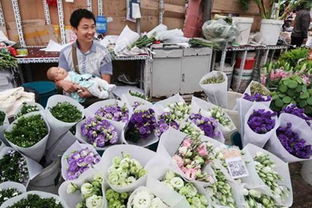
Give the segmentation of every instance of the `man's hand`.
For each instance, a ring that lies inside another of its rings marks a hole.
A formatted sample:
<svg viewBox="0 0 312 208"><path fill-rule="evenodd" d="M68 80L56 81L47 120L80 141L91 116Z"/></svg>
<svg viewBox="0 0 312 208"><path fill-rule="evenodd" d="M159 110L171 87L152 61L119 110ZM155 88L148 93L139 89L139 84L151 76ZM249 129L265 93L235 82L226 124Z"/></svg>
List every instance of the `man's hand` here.
<svg viewBox="0 0 312 208"><path fill-rule="evenodd" d="M57 81L56 84L57 86L62 88L65 92L72 93L70 92L75 92L79 89L79 85L77 85L72 82L64 80L59 80L61 81Z"/></svg>
<svg viewBox="0 0 312 208"><path fill-rule="evenodd" d="M80 97L85 98L92 97L93 95L85 88L81 88L76 92L78 93Z"/></svg>

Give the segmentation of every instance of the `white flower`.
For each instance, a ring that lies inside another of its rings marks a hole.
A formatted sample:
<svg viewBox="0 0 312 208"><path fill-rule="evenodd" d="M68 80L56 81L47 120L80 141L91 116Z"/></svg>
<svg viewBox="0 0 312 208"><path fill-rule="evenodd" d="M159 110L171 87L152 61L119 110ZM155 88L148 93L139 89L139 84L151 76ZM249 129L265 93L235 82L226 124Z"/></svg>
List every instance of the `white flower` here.
<svg viewBox="0 0 312 208"><path fill-rule="evenodd" d="M78 188L78 186L73 183L70 183L67 187L67 193L70 194L76 192Z"/></svg>
<svg viewBox="0 0 312 208"><path fill-rule="evenodd" d="M138 192L135 195L131 204L132 206L132 208L150 208L153 197L154 196L147 191L143 190Z"/></svg>
<svg viewBox="0 0 312 208"><path fill-rule="evenodd" d="M157 197L153 199L152 200L150 208L168 208L170 207L165 204L165 203L160 200L161 199Z"/></svg>
<svg viewBox="0 0 312 208"><path fill-rule="evenodd" d="M167 171L165 175L165 180L170 180L175 177L175 173L171 171Z"/></svg>
<svg viewBox="0 0 312 208"><path fill-rule="evenodd" d="M253 190L249 190L249 194L254 197L256 198L260 198L261 197L261 193L259 191Z"/></svg>
<svg viewBox="0 0 312 208"><path fill-rule="evenodd" d="M92 184L88 183L84 183L81 187L81 193L84 198L85 198L89 197L92 193L93 192L93 188Z"/></svg>
<svg viewBox="0 0 312 208"><path fill-rule="evenodd" d="M183 155L185 155L188 149L188 148L184 146L185 147L180 147L179 149L179 153Z"/></svg>
<svg viewBox="0 0 312 208"><path fill-rule="evenodd" d="M86 199L86 207L89 208L102 208L103 206L103 198L100 196L92 195L92 196Z"/></svg>
<svg viewBox="0 0 312 208"><path fill-rule="evenodd" d="M173 188L180 189L184 186L184 182L183 179L182 179L179 177L175 177L170 180L170 184L171 184Z"/></svg>

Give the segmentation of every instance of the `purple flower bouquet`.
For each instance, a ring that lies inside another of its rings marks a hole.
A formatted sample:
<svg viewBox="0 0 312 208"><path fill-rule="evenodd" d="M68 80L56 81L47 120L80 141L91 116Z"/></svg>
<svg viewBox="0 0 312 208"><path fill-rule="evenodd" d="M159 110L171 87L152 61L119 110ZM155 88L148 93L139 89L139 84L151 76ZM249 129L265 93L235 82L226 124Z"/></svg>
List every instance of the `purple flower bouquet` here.
<svg viewBox="0 0 312 208"><path fill-rule="evenodd" d="M259 109L257 110L253 110L253 112L250 116L247 123L248 123L249 127L255 132L259 134L264 134L268 132L274 128L275 124L275 119L271 118L277 115L276 113L271 111L267 111L264 109Z"/></svg>
<svg viewBox="0 0 312 208"><path fill-rule="evenodd" d="M178 130L179 128L179 124L175 121L171 119L170 118L170 113L166 112L160 115L157 122L155 132L156 136L160 137L165 131L169 129L169 127L173 127L173 128Z"/></svg>
<svg viewBox="0 0 312 208"><path fill-rule="evenodd" d="M101 157L100 156L92 146L88 144L81 144L77 141L69 147L63 155L61 160L62 166L62 175L65 180L72 180L77 178L84 172L90 168L91 168L100 161Z"/></svg>
<svg viewBox="0 0 312 208"><path fill-rule="evenodd" d="M291 104L289 105L284 108L283 108L281 112L288 113L299 117L300 118L304 119L310 127L312 124L312 118L308 116L304 113L304 109L302 108L297 107L295 104Z"/></svg>
<svg viewBox="0 0 312 208"><path fill-rule="evenodd" d="M271 96L264 96L259 93L256 93L253 95L246 93L244 93L243 98L243 99L253 102L266 102L271 100Z"/></svg>
<svg viewBox="0 0 312 208"><path fill-rule="evenodd" d="M107 119L116 121L127 122L129 119L129 111L125 104L121 107L117 104L111 104L113 105L108 105L104 107L99 108L95 113L95 115L99 117L101 119Z"/></svg>

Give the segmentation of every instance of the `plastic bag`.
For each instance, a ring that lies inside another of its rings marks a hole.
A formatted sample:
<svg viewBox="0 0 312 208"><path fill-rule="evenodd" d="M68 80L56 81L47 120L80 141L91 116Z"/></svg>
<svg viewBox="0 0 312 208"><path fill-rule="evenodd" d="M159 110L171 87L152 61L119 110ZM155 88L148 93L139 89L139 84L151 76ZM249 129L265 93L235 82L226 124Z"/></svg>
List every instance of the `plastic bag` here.
<svg viewBox="0 0 312 208"><path fill-rule="evenodd" d="M273 121L274 119L275 121L274 129L273 127L271 130L264 134L260 134L255 132L249 127L248 122L249 117L253 114L254 110L265 109L263 110L273 112L270 108L262 104L255 102L248 111L246 115L245 113L244 126L244 132L242 141L243 145L244 146L245 146L250 143L260 147L263 147L274 133L278 127L279 123L277 116L272 117Z"/></svg>
<svg viewBox="0 0 312 208"><path fill-rule="evenodd" d="M159 24L159 25L155 27L150 31L146 34L148 38L150 38L154 36L156 36L157 33L164 31L165 31L169 28L167 26L163 24Z"/></svg>
<svg viewBox="0 0 312 208"><path fill-rule="evenodd" d="M227 83L228 83L226 74L223 72L213 71L203 76L199 83L200 87L204 90L205 94L208 96L208 100L214 104L222 107L225 108L227 107ZM202 82L209 78L214 77L219 75L221 74L222 75L224 79L222 83L204 84L202 84Z"/></svg>
<svg viewBox="0 0 312 208"><path fill-rule="evenodd" d="M114 52L117 54L119 53L126 48L131 45L138 39L139 39L140 35L137 33L133 31L126 25L120 34L117 40L114 48Z"/></svg>
<svg viewBox="0 0 312 208"><path fill-rule="evenodd" d="M297 133L298 133L299 137L299 138L303 138L306 142L306 145L312 145L312 131L311 129L306 122L306 121L294 115L286 113L282 113L279 117L279 125L284 127L288 124L286 123L291 123L292 125L291 129ZM265 148L266 149L270 152L276 155L286 162L290 163L295 162L310 160L312 156L308 159L302 159L295 156L289 153L284 147L280 141L277 136L276 132L275 130Z"/></svg>
<svg viewBox="0 0 312 208"><path fill-rule="evenodd" d="M235 40L239 33L239 32L236 26L232 24L228 24L227 22L222 19L217 19L219 20L209 20L204 23L202 27L202 31L204 36L207 40L212 40L217 39L228 42L231 42Z"/></svg>
<svg viewBox="0 0 312 208"><path fill-rule="evenodd" d="M48 124L46 117L42 114L44 113L39 111L37 112L32 112L25 115L23 117L27 117L35 115L41 115L41 117L44 121L46 125L48 133L39 141L35 144L30 147L25 148L20 146L16 145L7 139L6 139L10 146L15 149L26 155L28 157L38 162L39 162L45 153L45 151L49 136L51 132L50 127ZM10 124L6 131L11 131L15 125L22 117L13 122L14 123Z"/></svg>
<svg viewBox="0 0 312 208"><path fill-rule="evenodd" d="M157 40L164 41L168 39L173 39L179 37L183 37L184 35L182 30L180 29L171 29L173 30L158 31L155 36L156 41Z"/></svg>

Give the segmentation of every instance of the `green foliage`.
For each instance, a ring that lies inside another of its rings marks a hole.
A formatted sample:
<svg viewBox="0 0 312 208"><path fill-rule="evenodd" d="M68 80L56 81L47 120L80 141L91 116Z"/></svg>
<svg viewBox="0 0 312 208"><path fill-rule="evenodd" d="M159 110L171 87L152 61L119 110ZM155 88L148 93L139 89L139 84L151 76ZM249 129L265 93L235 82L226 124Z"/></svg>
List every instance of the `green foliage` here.
<svg viewBox="0 0 312 208"><path fill-rule="evenodd" d="M4 122L5 118L5 113L2 111L0 111L0 126L2 126Z"/></svg>
<svg viewBox="0 0 312 208"><path fill-rule="evenodd" d="M281 63L289 63L291 67L296 67L299 61L302 60L306 60L308 56L309 52L309 50L305 48L298 48L286 52L281 55L278 61Z"/></svg>
<svg viewBox="0 0 312 208"><path fill-rule="evenodd" d="M31 112L39 111L39 109L36 105L32 105L25 103L24 104L23 102L22 107L18 113L15 117L15 119L16 119L22 116L23 115L24 115Z"/></svg>
<svg viewBox="0 0 312 208"><path fill-rule="evenodd" d="M61 121L68 123L76 122L82 119L82 112L78 110L78 108L68 102L59 102L58 104L51 108L50 107L50 111L55 118Z"/></svg>
<svg viewBox="0 0 312 208"><path fill-rule="evenodd" d="M11 55L8 51L4 50L0 50L0 70L4 70L12 68L16 68L18 66L17 61L17 59Z"/></svg>
<svg viewBox="0 0 312 208"><path fill-rule="evenodd" d="M39 196L35 194L29 194L27 197L27 198L22 199L13 205L7 208L28 208L26 207L33 208L64 208L58 200L57 202L55 198L42 198Z"/></svg>
<svg viewBox="0 0 312 208"><path fill-rule="evenodd" d="M9 188L7 189L3 189L1 190L0 188L0 207L3 203L4 202L11 198L21 194L22 193L17 190L18 189L13 188Z"/></svg>

